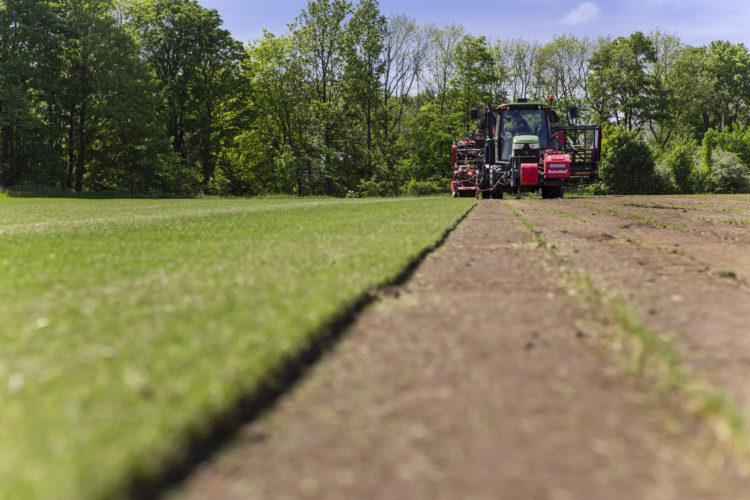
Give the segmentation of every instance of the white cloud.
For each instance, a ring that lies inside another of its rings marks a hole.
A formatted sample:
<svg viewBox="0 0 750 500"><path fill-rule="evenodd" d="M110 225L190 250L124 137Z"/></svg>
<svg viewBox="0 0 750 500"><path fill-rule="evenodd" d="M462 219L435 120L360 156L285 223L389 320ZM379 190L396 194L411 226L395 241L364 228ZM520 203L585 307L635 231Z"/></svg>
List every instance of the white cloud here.
<svg viewBox="0 0 750 500"><path fill-rule="evenodd" d="M570 26L576 26L584 24L594 20L600 16L601 12L598 6L592 2L583 2L565 15L561 22L562 24Z"/></svg>

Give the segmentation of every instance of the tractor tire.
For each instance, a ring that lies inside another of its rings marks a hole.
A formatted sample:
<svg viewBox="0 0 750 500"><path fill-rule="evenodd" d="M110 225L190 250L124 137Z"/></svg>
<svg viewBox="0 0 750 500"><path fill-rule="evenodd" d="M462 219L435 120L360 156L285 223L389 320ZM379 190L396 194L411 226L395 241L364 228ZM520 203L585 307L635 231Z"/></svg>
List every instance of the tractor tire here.
<svg viewBox="0 0 750 500"><path fill-rule="evenodd" d="M541 188L542 198L546 199L555 198L562 198L564 195L564 186L545 186Z"/></svg>
<svg viewBox="0 0 750 500"><path fill-rule="evenodd" d="M478 187L481 189L486 189L490 187L490 170L488 165L484 164L481 167L481 175L478 180Z"/></svg>
<svg viewBox="0 0 750 500"><path fill-rule="evenodd" d="M481 197L482 199L486 199L490 198L490 192L488 191L482 191L481 193Z"/></svg>
<svg viewBox="0 0 750 500"><path fill-rule="evenodd" d="M501 178L502 174L500 170L494 167L490 171L490 184L493 188L490 192L490 197L494 199L503 199L503 187L499 182Z"/></svg>

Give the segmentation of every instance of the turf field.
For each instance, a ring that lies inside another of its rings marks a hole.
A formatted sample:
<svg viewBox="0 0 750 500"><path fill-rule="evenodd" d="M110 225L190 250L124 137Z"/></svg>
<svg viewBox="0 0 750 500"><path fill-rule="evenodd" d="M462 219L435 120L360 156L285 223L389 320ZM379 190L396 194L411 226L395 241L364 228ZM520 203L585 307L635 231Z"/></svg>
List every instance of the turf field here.
<svg viewBox="0 0 750 500"><path fill-rule="evenodd" d="M112 496L135 476L157 473L166 459L180 455L192 436L260 383L264 376L307 343L311 333L366 292L394 278L415 256L437 242L475 202L438 197L434 198L374 200L286 199L216 200L160 200L0 199L0 379L5 387L0 387L0 498L87 498Z"/></svg>

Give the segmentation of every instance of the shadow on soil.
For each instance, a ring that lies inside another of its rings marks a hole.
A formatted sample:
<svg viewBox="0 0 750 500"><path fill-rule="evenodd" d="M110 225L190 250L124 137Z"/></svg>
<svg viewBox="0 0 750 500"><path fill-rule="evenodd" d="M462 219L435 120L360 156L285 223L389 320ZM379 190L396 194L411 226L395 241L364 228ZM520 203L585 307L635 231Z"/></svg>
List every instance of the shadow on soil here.
<svg viewBox="0 0 750 500"><path fill-rule="evenodd" d="M251 393L243 397L225 412L214 416L204 429L189 438L183 450L167 461L160 470L152 474L140 472L123 487L125 498L134 499L158 499L169 489L176 486L190 475L198 465L206 460L230 442L235 437L242 426L254 420L269 409L303 377L310 367L336 346L361 311L375 300L381 291L404 284L429 254L442 245L448 236L474 209L476 204L451 226L435 244L425 249L413 259L391 280L363 294L309 336L310 341L286 361Z"/></svg>

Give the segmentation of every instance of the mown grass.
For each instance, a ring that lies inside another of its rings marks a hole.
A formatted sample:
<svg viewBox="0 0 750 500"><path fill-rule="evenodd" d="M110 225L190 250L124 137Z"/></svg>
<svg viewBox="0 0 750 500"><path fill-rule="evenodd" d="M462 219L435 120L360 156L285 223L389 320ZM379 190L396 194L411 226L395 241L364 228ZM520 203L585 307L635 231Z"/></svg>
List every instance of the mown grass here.
<svg viewBox="0 0 750 500"><path fill-rule="evenodd" d="M440 198L380 200L51 200L3 198L0 202L0 426L0 498L95 498L116 496L132 477L157 473L166 459L179 455L192 435L200 434L208 421L255 388L272 369L309 341L308 335L371 288L394 278L423 249L435 244L475 201Z"/></svg>

